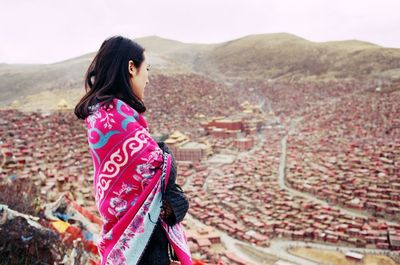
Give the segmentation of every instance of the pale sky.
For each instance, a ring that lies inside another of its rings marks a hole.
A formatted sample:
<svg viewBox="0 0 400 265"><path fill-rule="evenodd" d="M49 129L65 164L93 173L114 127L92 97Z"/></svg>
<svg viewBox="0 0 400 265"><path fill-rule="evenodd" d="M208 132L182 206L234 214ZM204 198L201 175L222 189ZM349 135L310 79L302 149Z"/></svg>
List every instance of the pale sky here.
<svg viewBox="0 0 400 265"><path fill-rule="evenodd" d="M82 55L89 52L96 52L105 38L118 34L133 38L155 35L188 43L219 43L252 34L286 32L317 42L338 40L357 39L375 43L382 46L400 48L400 0L157 0L144 0L140 1L114 0L0 0L0 63L51 63Z"/></svg>

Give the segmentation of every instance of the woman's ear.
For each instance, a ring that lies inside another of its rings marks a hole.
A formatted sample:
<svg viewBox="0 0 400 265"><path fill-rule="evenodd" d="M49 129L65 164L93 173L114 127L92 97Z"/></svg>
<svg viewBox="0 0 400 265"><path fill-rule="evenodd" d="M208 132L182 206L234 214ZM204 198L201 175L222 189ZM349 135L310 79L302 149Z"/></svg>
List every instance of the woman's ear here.
<svg viewBox="0 0 400 265"><path fill-rule="evenodd" d="M128 65L128 71L131 76L135 76L137 74L137 70L132 60L129 60Z"/></svg>

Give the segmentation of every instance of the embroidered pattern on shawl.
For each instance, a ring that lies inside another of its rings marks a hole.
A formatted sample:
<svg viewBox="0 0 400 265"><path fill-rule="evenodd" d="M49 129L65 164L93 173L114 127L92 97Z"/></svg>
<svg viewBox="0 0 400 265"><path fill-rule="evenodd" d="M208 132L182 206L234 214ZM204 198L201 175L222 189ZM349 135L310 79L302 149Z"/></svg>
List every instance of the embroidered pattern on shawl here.
<svg viewBox="0 0 400 265"><path fill-rule="evenodd" d="M94 112L85 120L88 131L88 141L92 157L94 172L93 188L97 208L104 222L98 246L102 264L137 264L153 231L160 213L162 202L162 193L168 181L171 164L171 156L163 152L149 134L146 119L132 108L121 100L115 98L108 107L97 104L90 109ZM183 265L192 264L184 229L179 223L171 227L161 220L168 239L180 261Z"/></svg>

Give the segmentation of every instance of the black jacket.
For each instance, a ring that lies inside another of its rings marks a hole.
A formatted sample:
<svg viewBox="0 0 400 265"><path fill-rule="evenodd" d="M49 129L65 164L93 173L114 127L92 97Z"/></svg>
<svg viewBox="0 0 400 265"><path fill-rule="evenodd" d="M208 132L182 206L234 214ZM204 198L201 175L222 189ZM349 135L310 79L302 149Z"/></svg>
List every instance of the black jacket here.
<svg viewBox="0 0 400 265"><path fill-rule="evenodd" d="M176 180L177 170L174 157L172 153L164 142L158 142L159 147L165 152L171 154L172 158L172 162L169 179L166 187L165 200L171 206L173 213L165 221L170 227L182 221L189 208L189 203L182 190L175 182ZM141 265L165 265L169 264L169 256L168 252L170 252L172 258L176 260L178 259L174 254L166 236L164 229L161 224L161 223L159 218L143 254L138 264Z"/></svg>

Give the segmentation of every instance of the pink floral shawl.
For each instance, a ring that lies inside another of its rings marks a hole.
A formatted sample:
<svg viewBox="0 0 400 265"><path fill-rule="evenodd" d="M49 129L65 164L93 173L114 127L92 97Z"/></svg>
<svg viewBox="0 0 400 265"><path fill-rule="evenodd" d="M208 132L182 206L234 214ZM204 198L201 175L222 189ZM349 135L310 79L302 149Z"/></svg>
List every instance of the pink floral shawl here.
<svg viewBox="0 0 400 265"><path fill-rule="evenodd" d="M157 143L149 134L147 124L144 117L120 99L115 98L108 106L98 104L91 107L92 113L85 121L88 131L88 142L93 160L94 174L94 194L97 208L103 220L103 224L100 238L97 244L101 258L101 264L137 264L143 253L159 217L162 203L162 189L165 189L169 176L171 164L171 156L160 149ZM171 227L161 220L168 239L180 261L184 265L192 264L191 257L183 227L179 223Z"/></svg>

